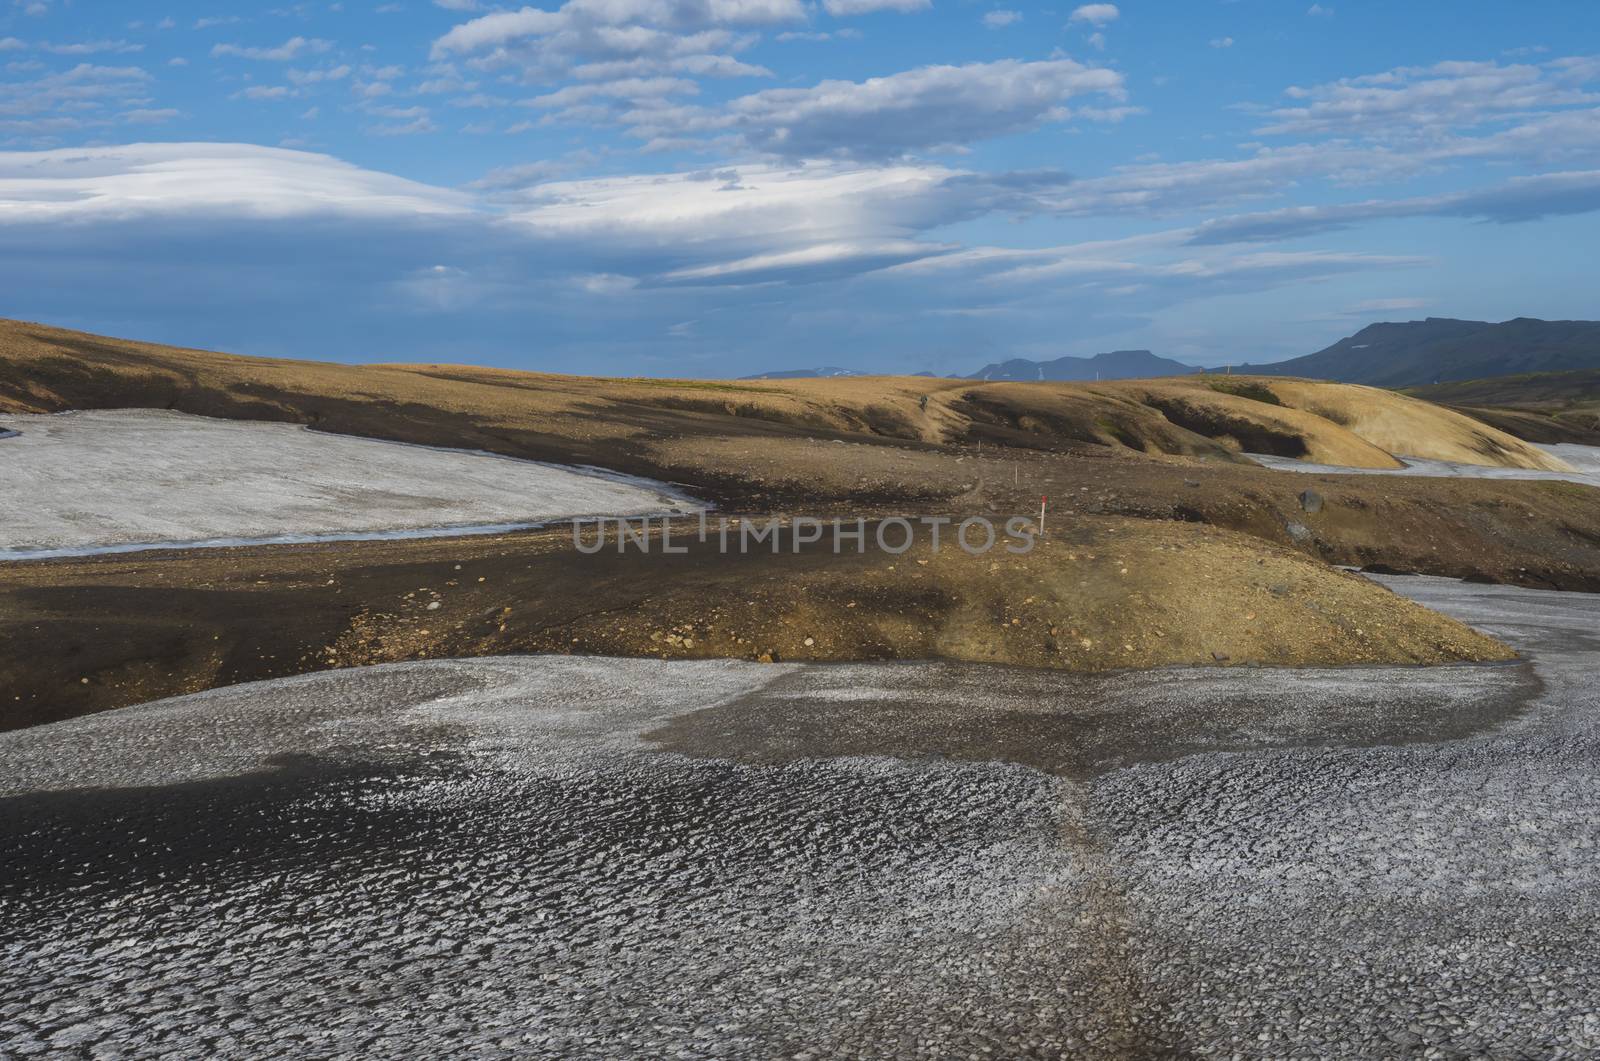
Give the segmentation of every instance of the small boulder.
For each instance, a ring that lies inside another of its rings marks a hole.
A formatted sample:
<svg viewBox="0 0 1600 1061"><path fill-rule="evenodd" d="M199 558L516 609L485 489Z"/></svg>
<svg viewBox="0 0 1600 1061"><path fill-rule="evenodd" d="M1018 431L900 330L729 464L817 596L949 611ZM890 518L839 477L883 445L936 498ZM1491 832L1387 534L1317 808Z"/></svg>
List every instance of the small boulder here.
<svg viewBox="0 0 1600 1061"><path fill-rule="evenodd" d="M1324 499L1322 495L1314 490L1308 489L1299 494L1300 505L1305 512L1314 514L1321 511L1324 504Z"/></svg>

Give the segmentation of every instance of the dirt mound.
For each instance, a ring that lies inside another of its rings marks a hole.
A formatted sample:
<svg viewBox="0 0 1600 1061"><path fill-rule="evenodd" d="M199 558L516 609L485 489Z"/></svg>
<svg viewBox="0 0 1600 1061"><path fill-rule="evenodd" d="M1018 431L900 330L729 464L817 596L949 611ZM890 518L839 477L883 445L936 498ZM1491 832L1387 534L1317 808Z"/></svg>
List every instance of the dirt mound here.
<svg viewBox="0 0 1600 1061"><path fill-rule="evenodd" d="M568 530L486 538L259 547L12 564L1 588L0 729L29 725L206 688L330 668L404 660L533 652L765 660L951 659L1091 671L1182 664L1433 663L1510 658L1505 646L1360 577L1240 534L1193 525L1095 517L1075 519L1024 555L966 553L946 540L936 553L925 533L906 554L832 552L831 539L794 551L790 531L780 532L779 549L726 554L685 527L674 538L685 554L640 551L577 554Z"/></svg>

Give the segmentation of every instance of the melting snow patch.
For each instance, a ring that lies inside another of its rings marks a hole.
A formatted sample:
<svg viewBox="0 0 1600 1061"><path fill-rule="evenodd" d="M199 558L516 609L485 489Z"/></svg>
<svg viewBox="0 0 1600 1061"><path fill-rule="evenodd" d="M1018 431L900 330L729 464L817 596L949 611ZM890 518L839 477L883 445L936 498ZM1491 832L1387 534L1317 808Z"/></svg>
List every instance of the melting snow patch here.
<svg viewBox="0 0 1600 1061"><path fill-rule="evenodd" d="M1267 468L1307 473L1339 474L1408 475L1412 476L1565 481L1600 487L1600 447L1571 444L1556 444L1536 447L1566 462L1575 471L1563 472L1489 466L1405 456L1396 457L1406 465L1400 469L1355 468L1312 463L1286 457L1253 453L1244 454Z"/></svg>
<svg viewBox="0 0 1600 1061"><path fill-rule="evenodd" d="M680 514L700 510L700 503L661 483L597 469L560 466L488 454L317 433L295 425L221 420L153 410L112 410L11 418L17 426L0 467L0 561L163 548L407 538L505 532L583 518Z"/></svg>

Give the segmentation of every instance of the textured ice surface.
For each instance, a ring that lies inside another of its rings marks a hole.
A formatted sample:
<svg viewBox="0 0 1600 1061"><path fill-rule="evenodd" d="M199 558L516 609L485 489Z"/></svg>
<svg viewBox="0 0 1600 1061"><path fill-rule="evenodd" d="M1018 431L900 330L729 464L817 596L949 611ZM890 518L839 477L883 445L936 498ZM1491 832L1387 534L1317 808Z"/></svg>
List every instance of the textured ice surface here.
<svg viewBox="0 0 1600 1061"><path fill-rule="evenodd" d="M1599 771L1600 597L1396 578L1387 583L1530 650L1532 666L1155 672L1096 677L946 664L816 666L530 657L400 664L219 690L0 736L1 1055L78 1051L90 1056L315 1054L633 1057L1034 1056L1592 1056L1600 1050Z"/></svg>
<svg viewBox="0 0 1600 1061"><path fill-rule="evenodd" d="M480 453L406 445L317 432L293 425L213 419L155 410L114 410L8 417L5 426L19 432L0 449L0 559L110 551L160 544L231 544L494 531L589 515L631 515L690 510L695 506L664 484Z"/></svg>
<svg viewBox="0 0 1600 1061"><path fill-rule="evenodd" d="M1406 466L1400 469L1353 468L1311 463L1288 457L1251 453L1244 455L1269 468L1309 473L1338 474L1409 475L1415 476L1567 481L1600 487L1600 447L1571 444L1553 444L1535 447L1563 460L1575 470L1563 472L1489 466L1406 456L1398 457Z"/></svg>

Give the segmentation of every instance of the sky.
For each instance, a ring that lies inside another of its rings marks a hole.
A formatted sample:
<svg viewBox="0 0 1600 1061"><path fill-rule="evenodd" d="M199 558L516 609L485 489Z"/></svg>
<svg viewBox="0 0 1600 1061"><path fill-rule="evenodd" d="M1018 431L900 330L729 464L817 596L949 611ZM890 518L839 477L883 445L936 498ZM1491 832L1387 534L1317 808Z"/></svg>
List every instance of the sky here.
<svg viewBox="0 0 1600 1061"><path fill-rule="evenodd" d="M464 362L583 374L721 377L829 365L876 372L971 373L987 362L1139 348L1207 367L1299 357L1381 319L1600 318L1593 268L1600 239L1600 9L1589 2L1192 0L1046 5L1000 0L549 0L543 8L467 0L351 0L283 6L119 0L0 0L0 315L154 341L256 354L361 362Z"/></svg>

